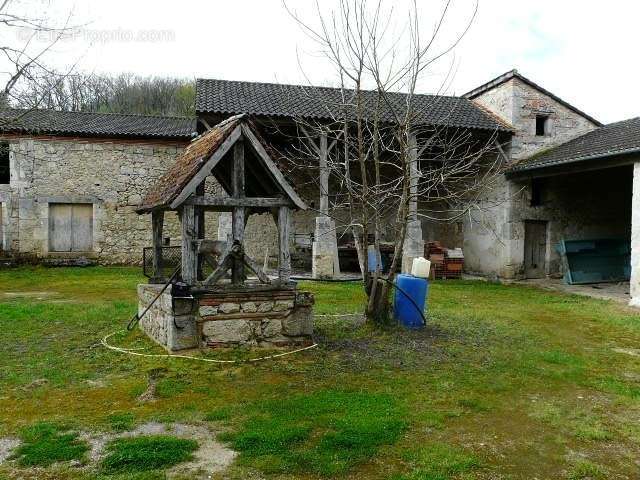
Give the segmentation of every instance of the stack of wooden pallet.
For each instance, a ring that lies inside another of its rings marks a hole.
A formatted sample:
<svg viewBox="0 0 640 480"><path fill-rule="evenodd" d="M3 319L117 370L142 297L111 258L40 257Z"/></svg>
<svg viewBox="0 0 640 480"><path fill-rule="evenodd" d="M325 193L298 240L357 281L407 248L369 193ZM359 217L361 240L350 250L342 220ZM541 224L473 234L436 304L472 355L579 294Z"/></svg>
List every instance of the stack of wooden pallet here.
<svg viewBox="0 0 640 480"><path fill-rule="evenodd" d="M461 248L452 249L445 249L439 241L428 242L425 246L425 257L431 261L431 267L432 277L436 279L457 279L461 278L464 264L464 256Z"/></svg>

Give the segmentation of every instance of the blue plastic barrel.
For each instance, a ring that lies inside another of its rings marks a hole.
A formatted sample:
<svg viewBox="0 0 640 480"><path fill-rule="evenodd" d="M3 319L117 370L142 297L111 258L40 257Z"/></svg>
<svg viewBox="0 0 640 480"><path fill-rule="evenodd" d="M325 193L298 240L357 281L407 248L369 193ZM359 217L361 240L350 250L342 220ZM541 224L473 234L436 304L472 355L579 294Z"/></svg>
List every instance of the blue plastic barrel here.
<svg viewBox="0 0 640 480"><path fill-rule="evenodd" d="M401 274L396 277L396 284L398 288L395 289L394 306L394 316L397 321L405 327L414 329L424 327L423 320L420 312L424 312L428 288L428 283L427 279L405 274ZM420 311L416 308L416 304L419 307ZM413 301L413 302L407 297L408 295Z"/></svg>

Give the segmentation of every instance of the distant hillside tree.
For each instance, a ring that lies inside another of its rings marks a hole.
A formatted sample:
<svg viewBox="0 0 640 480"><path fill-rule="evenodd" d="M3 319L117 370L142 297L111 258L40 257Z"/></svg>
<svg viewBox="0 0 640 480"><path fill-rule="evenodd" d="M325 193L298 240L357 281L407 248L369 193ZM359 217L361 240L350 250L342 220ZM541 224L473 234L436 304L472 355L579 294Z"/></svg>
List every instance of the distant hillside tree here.
<svg viewBox="0 0 640 480"><path fill-rule="evenodd" d="M194 114L195 89L193 80L187 79L152 77L144 77L126 73L115 75L77 74L62 77L52 74L44 74L35 82L25 82L13 99L14 106L21 108L43 108L68 111L94 111L114 113L124 113L189 116Z"/></svg>

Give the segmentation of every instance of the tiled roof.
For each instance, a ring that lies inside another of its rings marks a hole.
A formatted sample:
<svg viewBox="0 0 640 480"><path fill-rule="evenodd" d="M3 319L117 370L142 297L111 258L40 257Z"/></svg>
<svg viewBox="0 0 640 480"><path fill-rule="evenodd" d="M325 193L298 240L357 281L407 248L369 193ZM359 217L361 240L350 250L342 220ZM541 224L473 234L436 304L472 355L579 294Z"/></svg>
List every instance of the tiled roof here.
<svg viewBox="0 0 640 480"><path fill-rule="evenodd" d="M515 69L514 69L501 75L470 91L463 95L464 98L473 99L486 92L514 78L516 78L551 98L562 105L590 121L598 126L604 125L596 119L577 108L534 82L521 74Z"/></svg>
<svg viewBox="0 0 640 480"><path fill-rule="evenodd" d="M511 168L511 172L517 172L582 161L600 159L630 153L640 153L640 117L630 119L606 125L553 148L546 150L526 159L521 161Z"/></svg>
<svg viewBox="0 0 640 480"><path fill-rule="evenodd" d="M162 139L179 139L188 140L195 136L196 128L196 122L195 118L123 114L83 112L73 112L46 110L26 110L8 109L0 112L0 132L23 133L38 135L65 135L99 137L153 138Z"/></svg>
<svg viewBox="0 0 640 480"><path fill-rule="evenodd" d="M349 99L343 100L343 90L335 88L219 80L211 79L198 79L196 83L196 112L201 113L232 114L245 113L255 115L277 117L295 117L322 120L331 120L340 116L341 108ZM415 94L414 99L414 107L417 117L416 122L424 125L445 126L504 131L511 131L510 127L478 107L470 100L458 97ZM390 93L389 97L394 109L383 108L381 117L385 121L394 122L393 112L404 112L408 95L401 93ZM365 111L372 112L377 102L376 92L366 90L363 94Z"/></svg>

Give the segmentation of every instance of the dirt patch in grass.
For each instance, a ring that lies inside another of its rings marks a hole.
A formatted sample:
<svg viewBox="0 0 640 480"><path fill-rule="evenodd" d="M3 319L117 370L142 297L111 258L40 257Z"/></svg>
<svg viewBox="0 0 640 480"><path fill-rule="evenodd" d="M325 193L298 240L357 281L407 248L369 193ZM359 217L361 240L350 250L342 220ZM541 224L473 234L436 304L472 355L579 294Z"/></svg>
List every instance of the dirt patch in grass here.
<svg viewBox="0 0 640 480"><path fill-rule="evenodd" d="M511 344L515 346L522 342L522 338L498 331L486 325L442 325L435 320L428 323L424 328L416 330L408 330L401 327L373 328L362 327L349 317L343 317L343 328L351 334L336 337L331 330L326 331L321 323L316 338L322 351L333 355L334 359L342 369L357 372L382 368L390 368L402 370L411 370L429 364L439 364L461 354L464 348L474 349L476 354L482 357L484 351L489 352L489 347L494 347L498 344Z"/></svg>
<svg viewBox="0 0 640 480"><path fill-rule="evenodd" d="M418 363L422 363L426 361L435 362L440 360L447 355L446 350L440 347L438 343L450 337L450 333L437 326L430 325L421 330L411 331L396 330L392 332L381 331L362 338L335 338L320 336L316 340L326 352L336 354L343 367L358 371L366 370L383 366L395 368L412 368Z"/></svg>
<svg viewBox="0 0 640 480"><path fill-rule="evenodd" d="M185 458L167 471L172 476L186 475L190 478L210 478L211 474L223 471L230 466L238 454L216 439L217 430L211 430L209 425L205 423L197 424L183 424L179 423L167 424L156 422L147 422L130 431L108 434L84 433L80 436L91 445L90 459L97 464L103 464L109 450L108 443L120 440L126 440L165 437L194 441L198 444L197 449L190 451L189 458Z"/></svg>
<svg viewBox="0 0 640 480"><path fill-rule="evenodd" d="M1 463L8 459L11 455L12 451L20 445L20 440L16 438L6 437L8 438L0 438L0 463Z"/></svg>
<svg viewBox="0 0 640 480"><path fill-rule="evenodd" d="M468 474L482 465L477 456L466 450L443 443L432 443L418 449L408 452L403 455L406 462L410 465L408 473L393 476L391 480L422 480L426 479L443 480L458 478L462 475Z"/></svg>

